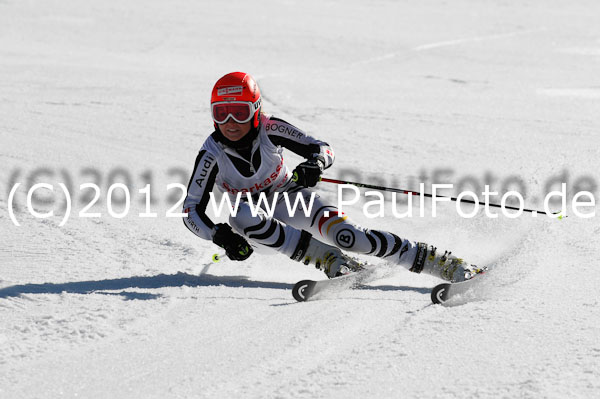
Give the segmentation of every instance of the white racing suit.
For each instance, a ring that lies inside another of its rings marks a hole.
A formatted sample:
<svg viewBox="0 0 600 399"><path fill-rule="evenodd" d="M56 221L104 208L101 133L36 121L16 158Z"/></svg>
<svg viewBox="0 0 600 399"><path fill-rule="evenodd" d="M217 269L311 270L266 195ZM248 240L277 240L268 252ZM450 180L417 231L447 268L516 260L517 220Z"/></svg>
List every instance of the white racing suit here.
<svg viewBox="0 0 600 399"><path fill-rule="evenodd" d="M265 193L270 207L275 192L279 192L275 210L271 218L261 209L253 216L248 201L240 201L236 216L230 216L229 223L237 233L246 238L253 246L270 248L292 258L303 229L316 239L338 247L345 251L373 255L396 263L416 272L421 272L427 250L425 245L410 241L388 232L362 228L351 222L346 214L338 215L337 208L316 195L308 218L300 207L290 217L282 194L287 193L290 204L294 204L297 196L304 196L307 205L313 190L296 185L291 179L291 169L284 163L283 147L306 158L319 153L324 159L325 168L331 167L335 156L328 144L312 137L285 121L262 114L257 136L252 143L251 151L244 156L223 143L218 132L213 133L205 142L198 155L184 205L184 212L189 215L183 219L188 229L203 239L212 239L215 225L206 214L210 192L215 188L230 196L231 204L235 203L237 193L243 193L242 199L246 199L249 192L256 200L259 193Z"/></svg>

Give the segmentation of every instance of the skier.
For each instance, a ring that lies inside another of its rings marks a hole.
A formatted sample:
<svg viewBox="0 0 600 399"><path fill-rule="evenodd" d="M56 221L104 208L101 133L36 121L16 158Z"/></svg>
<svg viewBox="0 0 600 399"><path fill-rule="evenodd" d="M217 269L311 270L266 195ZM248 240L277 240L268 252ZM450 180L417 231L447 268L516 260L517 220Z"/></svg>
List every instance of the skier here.
<svg viewBox="0 0 600 399"><path fill-rule="evenodd" d="M308 135L303 131L281 119L262 113L260 89L251 75L240 72L232 72L219 79L212 90L211 109L215 130L205 141L197 157L184 204L184 222L188 229L201 238L211 240L225 251L230 260L245 261L256 247L270 248L296 261L311 264L324 271L329 278L345 274L357 268L357 262L341 251L373 255L405 267L413 272L430 274L455 283L470 278L480 270L445 251L439 251L433 246L404 239L390 232L363 228L351 222L347 215L337 212L337 208L316 195L310 216L306 217L302 210L290 216L282 195L278 197L272 217L261 209L253 215L248 201L240 201L236 216L229 217L229 223L215 224L206 214L210 192L216 188L230 197L233 205L236 195L242 194L245 200L248 192L255 199L263 192L270 201L276 193L287 193L291 204L295 203L296 196L303 196L307 205L324 169L333 166L334 153L329 144ZM284 147L306 159L291 171L283 157Z"/></svg>

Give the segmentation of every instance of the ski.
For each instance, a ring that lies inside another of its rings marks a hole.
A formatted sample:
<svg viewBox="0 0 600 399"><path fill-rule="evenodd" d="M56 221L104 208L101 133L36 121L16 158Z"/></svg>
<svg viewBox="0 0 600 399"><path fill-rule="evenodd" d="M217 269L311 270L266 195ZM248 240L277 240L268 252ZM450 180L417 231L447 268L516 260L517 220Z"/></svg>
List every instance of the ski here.
<svg viewBox="0 0 600 399"><path fill-rule="evenodd" d="M293 297L299 302L303 302L309 300L314 299L324 292L337 292L358 287L359 286L367 281L368 277L372 275L373 268L366 268L355 272L351 272L345 275L324 280L302 280L296 283L292 290Z"/></svg>
<svg viewBox="0 0 600 399"><path fill-rule="evenodd" d="M477 283L482 278L480 274L478 274L473 278L465 281L454 283L442 283L437 285L432 289L431 294L431 299L432 303L437 304L443 304L452 298L461 295L468 293Z"/></svg>
<svg viewBox="0 0 600 399"><path fill-rule="evenodd" d="M301 302L317 299L327 292L339 292L344 290L356 288L372 280L375 274L376 267L370 266L348 274L330 279L318 280L302 280L296 283L292 290L292 295L296 301ZM431 292L431 301L435 304L442 304L454 297L468 293L481 279L481 275L486 273L482 272L468 280L456 283L442 283L435 286Z"/></svg>

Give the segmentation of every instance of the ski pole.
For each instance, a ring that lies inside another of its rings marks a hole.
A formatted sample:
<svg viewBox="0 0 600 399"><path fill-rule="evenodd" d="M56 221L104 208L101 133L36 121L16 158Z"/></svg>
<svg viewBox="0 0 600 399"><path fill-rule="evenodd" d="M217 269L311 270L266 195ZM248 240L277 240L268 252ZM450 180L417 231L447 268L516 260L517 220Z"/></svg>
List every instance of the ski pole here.
<svg viewBox="0 0 600 399"><path fill-rule="evenodd" d="M225 253L216 253L212 255L212 261L213 263L217 263L221 261L226 255Z"/></svg>
<svg viewBox="0 0 600 399"><path fill-rule="evenodd" d="M321 177L320 181L337 184L347 184L362 188L368 188L383 191L394 192L408 195L425 196L423 197L433 198L433 194L415 192L415 191L397 188L393 188L368 184L340 180ZM509 206L504 206L492 203L488 203L487 205L494 207L515 210L520 210L520 208ZM465 199L461 199L461 202L484 205L485 207L486 203ZM548 214L547 212L539 210L523 208L523 211L535 213ZM448 198L453 201L458 201L458 199L454 197L440 196L435 196L439 198ZM553 216L561 212L552 212ZM563 218L562 214L559 219Z"/></svg>
<svg viewBox="0 0 600 399"><path fill-rule="evenodd" d="M205 264L203 268L200 273L200 275L207 273L208 269L214 264L219 262L223 259L228 259L225 253L216 253L212 255L212 257L211 262Z"/></svg>

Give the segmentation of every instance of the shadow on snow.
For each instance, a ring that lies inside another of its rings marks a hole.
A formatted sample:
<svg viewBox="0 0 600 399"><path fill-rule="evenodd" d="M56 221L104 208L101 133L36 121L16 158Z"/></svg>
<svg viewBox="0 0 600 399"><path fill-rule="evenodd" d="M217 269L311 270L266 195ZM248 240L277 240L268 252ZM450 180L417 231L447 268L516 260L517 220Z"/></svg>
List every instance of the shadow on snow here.
<svg viewBox="0 0 600 399"><path fill-rule="evenodd" d="M125 290L132 288L147 289L156 289L168 287L180 287L185 286L192 287L215 286L276 289L291 290L294 284L250 280L244 276L216 276L208 274L194 275L180 272L176 274L162 274L154 276L138 276L113 279L59 283L27 284L10 286L0 289L0 298L16 297L25 294L59 294L63 293L86 294L94 293L106 295L120 295L126 300L149 300L159 298L160 294L129 291L113 292L102 292ZM411 291L426 294L430 294L430 288L399 286L369 286L365 285L357 288L363 290L398 291Z"/></svg>
<svg viewBox="0 0 600 399"><path fill-rule="evenodd" d="M187 286L191 287L214 286L281 289L291 289L294 285L285 283L256 281L250 280L243 276L216 276L208 274L194 275L181 272L173 275L163 274L152 276L138 276L115 279L59 283L27 284L10 286L0 289L0 298L14 297L24 294L59 294L64 292L68 293L83 294L96 293L110 295L122 295L128 300L136 299L145 300L158 298L160 294L133 292L100 292L107 291L125 290L129 288L152 289Z"/></svg>

